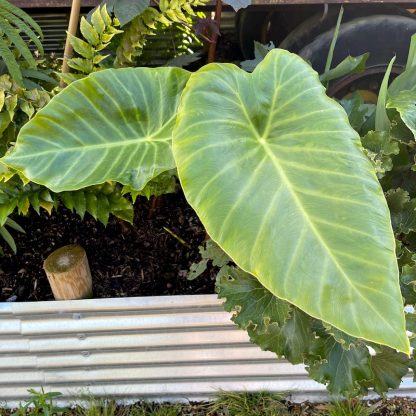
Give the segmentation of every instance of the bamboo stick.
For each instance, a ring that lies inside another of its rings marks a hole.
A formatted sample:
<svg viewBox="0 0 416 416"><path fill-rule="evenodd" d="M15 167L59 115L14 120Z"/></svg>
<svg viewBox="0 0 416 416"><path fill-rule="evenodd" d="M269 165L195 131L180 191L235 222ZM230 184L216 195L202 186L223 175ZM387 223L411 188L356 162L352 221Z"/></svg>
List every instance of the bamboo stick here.
<svg viewBox="0 0 416 416"><path fill-rule="evenodd" d="M72 0L72 4L68 28L67 33L76 37L79 20L81 4L81 0ZM72 56L73 52L73 48L69 41L69 36L67 35L65 47L64 51L64 55L62 69L62 73L68 73L69 71L68 61ZM65 88L65 82L61 79L60 86Z"/></svg>

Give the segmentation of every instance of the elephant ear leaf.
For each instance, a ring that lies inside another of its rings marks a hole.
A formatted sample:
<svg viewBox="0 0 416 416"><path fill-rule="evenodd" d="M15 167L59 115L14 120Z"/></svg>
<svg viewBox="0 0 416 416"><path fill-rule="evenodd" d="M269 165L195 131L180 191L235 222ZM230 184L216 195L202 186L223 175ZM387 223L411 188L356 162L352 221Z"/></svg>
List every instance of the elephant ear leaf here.
<svg viewBox="0 0 416 416"><path fill-rule="evenodd" d="M176 68L129 68L103 70L73 83L60 93L28 123L21 130L14 150L2 159L4 163L22 173L32 181L46 186L56 192L74 190L109 181L117 181L132 189L139 191L152 179L161 173L175 168L171 147L171 136L180 96L190 74L184 70Z"/></svg>
<svg viewBox="0 0 416 416"><path fill-rule="evenodd" d="M187 199L201 219L209 234L242 269L252 274L273 294L295 305L313 317L318 318L353 336L386 345L408 353L409 343L406 334L393 235L388 208L373 168L363 152L358 135L350 126L344 110L334 101L327 97L316 73L300 57L276 48L249 74L233 65L211 64L191 75L181 100L177 123L173 133L173 151L181 183Z"/></svg>

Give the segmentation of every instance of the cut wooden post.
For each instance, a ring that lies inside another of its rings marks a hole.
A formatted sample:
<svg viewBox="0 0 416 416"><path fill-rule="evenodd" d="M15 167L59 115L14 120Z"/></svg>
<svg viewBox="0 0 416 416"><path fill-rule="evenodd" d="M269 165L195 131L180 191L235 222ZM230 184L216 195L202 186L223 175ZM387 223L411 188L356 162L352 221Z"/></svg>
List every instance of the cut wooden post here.
<svg viewBox="0 0 416 416"><path fill-rule="evenodd" d="M62 73L68 73L69 71L68 61L72 56L73 52L73 48L69 40L69 34L76 36L79 21L81 4L81 0L72 0L72 3L70 16L65 47L64 52L64 56L62 68ZM65 83L62 79L59 85L63 88L65 87Z"/></svg>
<svg viewBox="0 0 416 416"><path fill-rule="evenodd" d="M51 253L44 262L43 266L51 287L54 296L56 300L64 300L88 298L92 297L92 279L85 250L80 245L69 245L60 248Z"/></svg>

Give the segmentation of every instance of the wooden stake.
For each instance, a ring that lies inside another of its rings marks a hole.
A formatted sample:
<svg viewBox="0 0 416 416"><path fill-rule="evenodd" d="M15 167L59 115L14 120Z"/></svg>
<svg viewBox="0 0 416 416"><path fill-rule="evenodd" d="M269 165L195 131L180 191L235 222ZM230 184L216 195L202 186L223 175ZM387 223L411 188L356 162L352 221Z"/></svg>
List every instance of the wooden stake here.
<svg viewBox="0 0 416 416"><path fill-rule="evenodd" d="M78 245L69 245L60 248L51 253L45 261L43 266L51 287L54 296L56 300L64 300L90 298L92 297L92 279L86 254L84 249Z"/></svg>
<svg viewBox="0 0 416 416"><path fill-rule="evenodd" d="M77 33L77 31L79 20L81 4L81 0L72 0L72 4L68 28L67 33L75 36ZM72 56L73 52L73 48L69 41L69 36L67 35L65 47L64 51L64 55L62 69L62 73L69 73L69 67L67 62ZM61 80L60 84L61 88L66 86L65 82Z"/></svg>

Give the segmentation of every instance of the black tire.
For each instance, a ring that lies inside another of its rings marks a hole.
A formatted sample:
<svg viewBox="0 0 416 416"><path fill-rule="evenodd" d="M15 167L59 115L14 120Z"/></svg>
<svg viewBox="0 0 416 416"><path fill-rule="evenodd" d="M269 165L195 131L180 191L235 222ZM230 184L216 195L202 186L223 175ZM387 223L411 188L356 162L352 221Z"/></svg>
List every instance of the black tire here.
<svg viewBox="0 0 416 416"><path fill-rule="evenodd" d="M319 14L305 7L300 7L293 11L278 8L262 9L249 8L240 10L236 16L236 27L240 48L245 59L252 59L254 55L254 42L267 43L271 41L277 46L297 53L306 45L310 43L319 35L334 28L339 12L339 5L329 6L327 14L323 16L324 7L314 8L314 10L320 10ZM343 22L346 23L354 19L375 14L406 16L410 15L405 9L392 5L347 5L344 8Z"/></svg>
<svg viewBox="0 0 416 416"><path fill-rule="evenodd" d="M365 73L339 80L332 84L330 94L338 96L346 93L352 89L359 88L377 91L388 64L394 55L396 58L392 74L400 73L406 63L411 36L416 32L416 19L412 16L375 15L356 19L341 25L331 67L335 67L339 63L348 55L356 56L369 52L370 56L367 62L367 69ZM314 69L320 74L324 72L325 65L334 30L332 29L315 38L311 43L305 46L298 52L300 56L309 61Z"/></svg>
<svg viewBox="0 0 416 416"><path fill-rule="evenodd" d="M298 54L299 51L314 40L318 36L328 31L333 31L337 21L339 12L339 6L333 6L328 9L326 16L321 13L315 14L306 20L289 33L283 41L278 46L282 48ZM342 21L343 25L355 19L363 17L369 17L374 15L399 16L412 17L412 15L404 9L393 5L374 5L370 6L366 5L345 5Z"/></svg>
<svg viewBox="0 0 416 416"><path fill-rule="evenodd" d="M332 68L340 62L348 55L356 56L369 52L370 56L367 62L368 66L384 64L388 64L391 59L396 56L395 66L403 66L406 62L410 41L412 34L416 33L416 19L412 17L402 16L377 15L356 19L348 23L341 25L333 57ZM314 69L321 73L323 72L333 34L333 29L316 37L314 41L302 48L299 52L300 55L311 63Z"/></svg>
<svg viewBox="0 0 416 416"><path fill-rule="evenodd" d="M238 12L236 16L236 23L235 23L237 32L239 45L242 53L245 59L254 59L254 40L265 44L264 33L264 25L267 19L269 13L264 10L247 10L243 9Z"/></svg>

